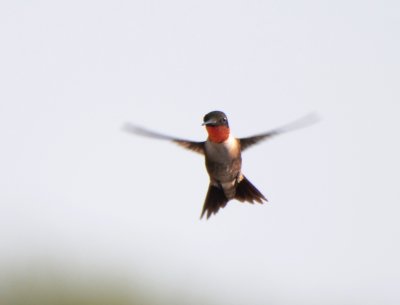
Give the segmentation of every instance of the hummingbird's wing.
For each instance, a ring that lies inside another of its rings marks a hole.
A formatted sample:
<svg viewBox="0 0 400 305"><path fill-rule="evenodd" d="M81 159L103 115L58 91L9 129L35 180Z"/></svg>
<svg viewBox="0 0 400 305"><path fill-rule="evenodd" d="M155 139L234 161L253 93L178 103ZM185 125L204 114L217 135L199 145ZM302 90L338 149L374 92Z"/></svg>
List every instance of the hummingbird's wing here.
<svg viewBox="0 0 400 305"><path fill-rule="evenodd" d="M198 142L182 139L177 138L167 135L166 135L146 129L132 124L126 123L123 128L125 131L139 135L153 138L158 139L171 141L185 148L198 153L203 154L204 154L204 143L206 142Z"/></svg>
<svg viewBox="0 0 400 305"><path fill-rule="evenodd" d="M305 116L293 122L267 132L252 136L239 139L241 146L241 150L243 151L257 143L261 141L266 140L277 135L309 126L315 123L319 120L318 116L314 113Z"/></svg>

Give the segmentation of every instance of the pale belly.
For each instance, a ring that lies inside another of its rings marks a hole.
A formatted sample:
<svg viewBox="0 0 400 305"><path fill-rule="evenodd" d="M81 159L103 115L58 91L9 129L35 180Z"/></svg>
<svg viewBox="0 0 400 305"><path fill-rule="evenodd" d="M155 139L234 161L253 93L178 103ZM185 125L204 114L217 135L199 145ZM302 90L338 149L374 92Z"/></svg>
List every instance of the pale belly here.
<svg viewBox="0 0 400 305"><path fill-rule="evenodd" d="M227 197L232 198L235 194L236 182L241 179L241 160L240 147L235 138L231 137L228 140L222 143L215 143L207 142L205 143L206 157L206 167L212 184L222 187Z"/></svg>

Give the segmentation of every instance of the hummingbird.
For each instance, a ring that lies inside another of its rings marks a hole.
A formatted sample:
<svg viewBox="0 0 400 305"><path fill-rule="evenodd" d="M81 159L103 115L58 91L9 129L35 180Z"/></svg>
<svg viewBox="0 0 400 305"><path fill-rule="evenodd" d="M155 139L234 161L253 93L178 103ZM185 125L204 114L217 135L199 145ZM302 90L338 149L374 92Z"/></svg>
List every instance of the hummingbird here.
<svg viewBox="0 0 400 305"><path fill-rule="evenodd" d="M125 130L132 133L153 138L172 141L182 147L205 156L205 165L210 179L209 185L200 218L206 215L207 219L212 215L217 213L220 209L225 207L229 201L235 199L241 202L248 202L252 204L256 202L261 204L268 201L266 197L246 178L242 172L242 152L261 141L269 139L277 135L309 125L316 120L316 116L311 114L291 123L269 131L248 137L237 138L232 135L226 114L221 111L211 111L204 116L202 126L204 125L209 137L204 141L193 141L179 138L152 131L142 127L131 124L125 124Z"/></svg>

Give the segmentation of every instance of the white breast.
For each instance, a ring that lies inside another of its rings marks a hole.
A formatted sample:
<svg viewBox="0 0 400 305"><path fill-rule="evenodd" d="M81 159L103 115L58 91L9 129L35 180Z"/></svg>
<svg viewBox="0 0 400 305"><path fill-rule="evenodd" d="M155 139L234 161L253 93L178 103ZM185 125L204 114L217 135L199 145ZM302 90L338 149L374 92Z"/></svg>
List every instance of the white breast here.
<svg viewBox="0 0 400 305"><path fill-rule="evenodd" d="M236 139L231 135L229 135L228 139L225 141L221 143L216 143L208 141L206 141L205 145L205 149L208 156L210 160L216 161L219 162L224 162L224 163L228 160L237 156L238 152L239 146Z"/></svg>

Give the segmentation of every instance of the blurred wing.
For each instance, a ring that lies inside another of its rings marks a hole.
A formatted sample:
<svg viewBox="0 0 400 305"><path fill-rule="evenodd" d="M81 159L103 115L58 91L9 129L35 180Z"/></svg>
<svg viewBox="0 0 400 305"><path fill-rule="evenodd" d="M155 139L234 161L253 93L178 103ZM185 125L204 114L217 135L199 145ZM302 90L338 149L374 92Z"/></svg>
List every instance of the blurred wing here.
<svg viewBox="0 0 400 305"><path fill-rule="evenodd" d="M198 153L203 154L204 154L204 142L197 142L181 139L166 135L156 132L148 130L144 128L130 124L129 123L124 125L123 129L128 132L131 133L152 138L171 141L185 148Z"/></svg>
<svg viewBox="0 0 400 305"><path fill-rule="evenodd" d="M309 126L319 121L317 114L312 113L297 120L293 122L275 129L269 131L261 134L239 139L240 141L242 151L243 151L255 144L273 137L280 134L299 129Z"/></svg>

